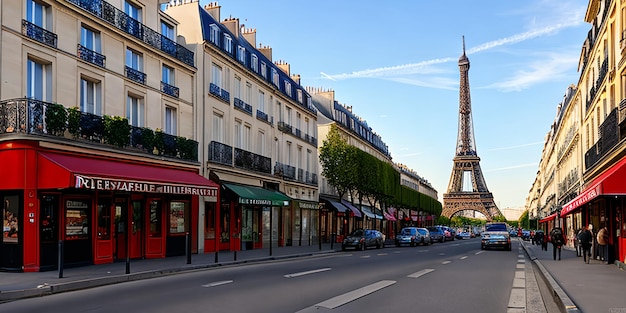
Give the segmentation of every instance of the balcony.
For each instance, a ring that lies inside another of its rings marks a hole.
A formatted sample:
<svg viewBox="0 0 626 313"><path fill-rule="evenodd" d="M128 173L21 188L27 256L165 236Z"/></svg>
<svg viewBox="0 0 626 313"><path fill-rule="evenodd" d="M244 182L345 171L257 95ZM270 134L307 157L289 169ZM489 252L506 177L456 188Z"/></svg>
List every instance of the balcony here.
<svg viewBox="0 0 626 313"><path fill-rule="evenodd" d="M234 107L239 110L249 115L252 115L252 106L246 103L240 99L238 98L234 98Z"/></svg>
<svg viewBox="0 0 626 313"><path fill-rule="evenodd" d="M161 82L161 92L162 92L170 96L177 98L179 98L179 88L169 84L165 82Z"/></svg>
<svg viewBox="0 0 626 313"><path fill-rule="evenodd" d="M250 171L262 173L267 174L271 174L271 159L239 148L234 148L234 163L235 167Z"/></svg>
<svg viewBox="0 0 626 313"><path fill-rule="evenodd" d="M146 78L146 74L138 70L132 68L128 66L125 66L125 73L126 77L138 83L145 84Z"/></svg>
<svg viewBox="0 0 626 313"><path fill-rule="evenodd" d="M198 145L196 141L163 133L159 131L155 132L148 128L130 126L125 118L118 118L96 115L79 111L77 107L67 109L62 105L32 99L18 98L0 102L0 139L4 139L13 134L23 134L37 136L48 139L60 140L70 142L78 142L96 147L108 146L112 148L128 152L137 152L151 155L155 154L171 158L197 162L198 150Z"/></svg>
<svg viewBox="0 0 626 313"><path fill-rule="evenodd" d="M57 35L26 20L22 20L22 34L32 39L49 46L55 48L57 47Z"/></svg>
<svg viewBox="0 0 626 313"><path fill-rule="evenodd" d="M270 119L267 113L263 112L259 110L256 111L256 116L258 120L262 121L271 125L273 124L273 119Z"/></svg>
<svg viewBox="0 0 626 313"><path fill-rule="evenodd" d="M233 162L233 151L232 147L216 141L212 141L209 145L208 161L214 163L223 165L232 166Z"/></svg>
<svg viewBox="0 0 626 313"><path fill-rule="evenodd" d="M210 83L210 89L209 91L211 95L213 95L222 101L226 103L230 104L230 96L229 92L223 89L217 85L212 83Z"/></svg>
<svg viewBox="0 0 626 313"><path fill-rule="evenodd" d="M292 166L278 162L277 161L274 167L274 175L281 177L285 179L296 181L296 168Z"/></svg>
<svg viewBox="0 0 626 313"><path fill-rule="evenodd" d="M282 122L278 122L278 130L284 133L288 133L291 134L292 132L292 126L281 121Z"/></svg>
<svg viewBox="0 0 626 313"><path fill-rule="evenodd" d="M605 120L600 126L599 130L600 134L600 138L585 154L585 170L589 170L608 154L619 142L620 139L619 128L617 121L617 108L612 110Z"/></svg>
<svg viewBox="0 0 626 313"><path fill-rule="evenodd" d="M186 48L176 43L170 39L155 31L129 16L124 12L105 1L101 0L65 0L73 4L94 16L118 29L123 31L131 35L149 45L177 59L190 66L194 67L194 53ZM56 36L55 38L55 47L56 45Z"/></svg>
<svg viewBox="0 0 626 313"><path fill-rule="evenodd" d="M77 52L77 56L81 59L87 62L94 64L103 68L105 68L106 57L105 56L87 48L79 44L78 43Z"/></svg>

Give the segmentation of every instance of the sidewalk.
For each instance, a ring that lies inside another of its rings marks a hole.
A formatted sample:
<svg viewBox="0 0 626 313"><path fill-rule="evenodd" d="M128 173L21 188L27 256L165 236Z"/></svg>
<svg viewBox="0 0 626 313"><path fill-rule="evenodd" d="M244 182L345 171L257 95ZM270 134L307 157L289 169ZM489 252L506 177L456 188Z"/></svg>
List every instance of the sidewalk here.
<svg viewBox="0 0 626 313"><path fill-rule="evenodd" d="M526 241L521 241L522 245L532 261L536 264L556 300L561 306L561 312L582 312L591 313L596 312L619 313L626 312L626 298L623 288L626 283L626 272L614 264L608 265L597 260L591 260L589 264L584 263L582 257L577 257L575 251L562 249L561 261L553 260L552 244L548 244L548 251L542 251L540 246L534 245Z"/></svg>
<svg viewBox="0 0 626 313"><path fill-rule="evenodd" d="M304 246L272 247L271 256L269 248L233 252L229 251L221 251L217 256L217 263L215 253L197 254L191 254L191 264L187 264L187 257L183 256L154 259L131 260L129 264L130 274L126 274L126 261L107 264L67 268L63 269L63 277L59 279L59 271L54 271L27 273L0 272L0 302L4 301L83 289L91 287L144 279L162 276L181 272L222 266L309 256L316 254L330 253L341 250L341 243L336 243L332 245L323 243L321 251L319 245Z"/></svg>

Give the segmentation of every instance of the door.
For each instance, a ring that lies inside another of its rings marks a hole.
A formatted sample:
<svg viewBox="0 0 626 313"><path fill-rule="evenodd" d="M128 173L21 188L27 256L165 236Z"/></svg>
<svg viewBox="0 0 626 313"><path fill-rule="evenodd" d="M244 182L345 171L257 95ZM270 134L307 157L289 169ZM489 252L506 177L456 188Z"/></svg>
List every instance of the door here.
<svg viewBox="0 0 626 313"><path fill-rule="evenodd" d="M144 255L143 243L144 237L144 215L141 201L134 200L129 203L128 199L122 198L117 198L115 205L115 234L116 260L125 259L127 255L131 258L142 258Z"/></svg>

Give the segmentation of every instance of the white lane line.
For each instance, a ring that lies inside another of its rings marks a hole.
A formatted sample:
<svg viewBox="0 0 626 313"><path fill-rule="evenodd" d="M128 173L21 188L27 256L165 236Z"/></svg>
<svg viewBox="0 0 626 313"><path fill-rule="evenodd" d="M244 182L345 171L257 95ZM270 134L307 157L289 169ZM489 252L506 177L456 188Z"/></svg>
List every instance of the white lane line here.
<svg viewBox="0 0 626 313"><path fill-rule="evenodd" d="M446 261L444 261L440 264L447 265L445 264L449 264L452 262L448 260Z"/></svg>
<svg viewBox="0 0 626 313"><path fill-rule="evenodd" d="M386 253L378 253L377 256L385 256L389 254Z"/></svg>
<svg viewBox="0 0 626 313"><path fill-rule="evenodd" d="M486 251L482 250L475 253L477 255L481 254L485 252Z"/></svg>
<svg viewBox="0 0 626 313"><path fill-rule="evenodd" d="M289 274L284 275L285 278L292 278L306 275L311 274L327 271L331 270L331 268L323 268L319 269L302 272Z"/></svg>
<svg viewBox="0 0 626 313"><path fill-rule="evenodd" d="M469 258L467 257L469 256L464 256L459 259L463 260Z"/></svg>
<svg viewBox="0 0 626 313"><path fill-rule="evenodd" d="M368 255L364 255L364 256L359 257L361 258L369 258L372 256Z"/></svg>
<svg viewBox="0 0 626 313"><path fill-rule="evenodd" d="M419 271L409 275L406 277L413 278L417 278L434 271L434 269L426 269Z"/></svg>
<svg viewBox="0 0 626 313"><path fill-rule="evenodd" d="M233 280L226 280L224 281L220 281L207 284L203 285L200 286L204 287L213 287L222 285L226 284L233 283Z"/></svg>
<svg viewBox="0 0 626 313"><path fill-rule="evenodd" d="M387 287L396 283L396 281L387 280L383 280L355 290L350 292L345 293L314 305L316 307L322 307L330 309L334 309L340 306L377 291L383 288Z"/></svg>

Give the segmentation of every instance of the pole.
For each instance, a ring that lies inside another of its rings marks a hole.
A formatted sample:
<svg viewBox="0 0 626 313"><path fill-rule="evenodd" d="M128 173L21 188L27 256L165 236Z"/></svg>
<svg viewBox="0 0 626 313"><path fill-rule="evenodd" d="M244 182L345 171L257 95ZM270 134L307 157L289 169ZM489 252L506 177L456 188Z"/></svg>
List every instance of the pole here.
<svg viewBox="0 0 626 313"><path fill-rule="evenodd" d="M191 264L191 242L190 233L188 232L186 232L186 264Z"/></svg>
<svg viewBox="0 0 626 313"><path fill-rule="evenodd" d="M126 261L126 267L125 272L126 274L130 274L130 254L131 248L130 250L130 245L131 239L130 241L130 236L132 229L130 226L131 223L126 223L126 258L125 263ZM126 220L130 220L128 216Z"/></svg>
<svg viewBox="0 0 626 313"><path fill-rule="evenodd" d="M272 208L274 207L269 207L270 211L270 222L269 233L270 231L269 238L269 255L272 256L272 249L273 235L272 237L273 231L273 212Z"/></svg>
<svg viewBox="0 0 626 313"><path fill-rule="evenodd" d="M63 256L64 252L64 245L63 240L59 240L58 243L58 278L63 278L63 271L64 263L63 265L64 260Z"/></svg>

